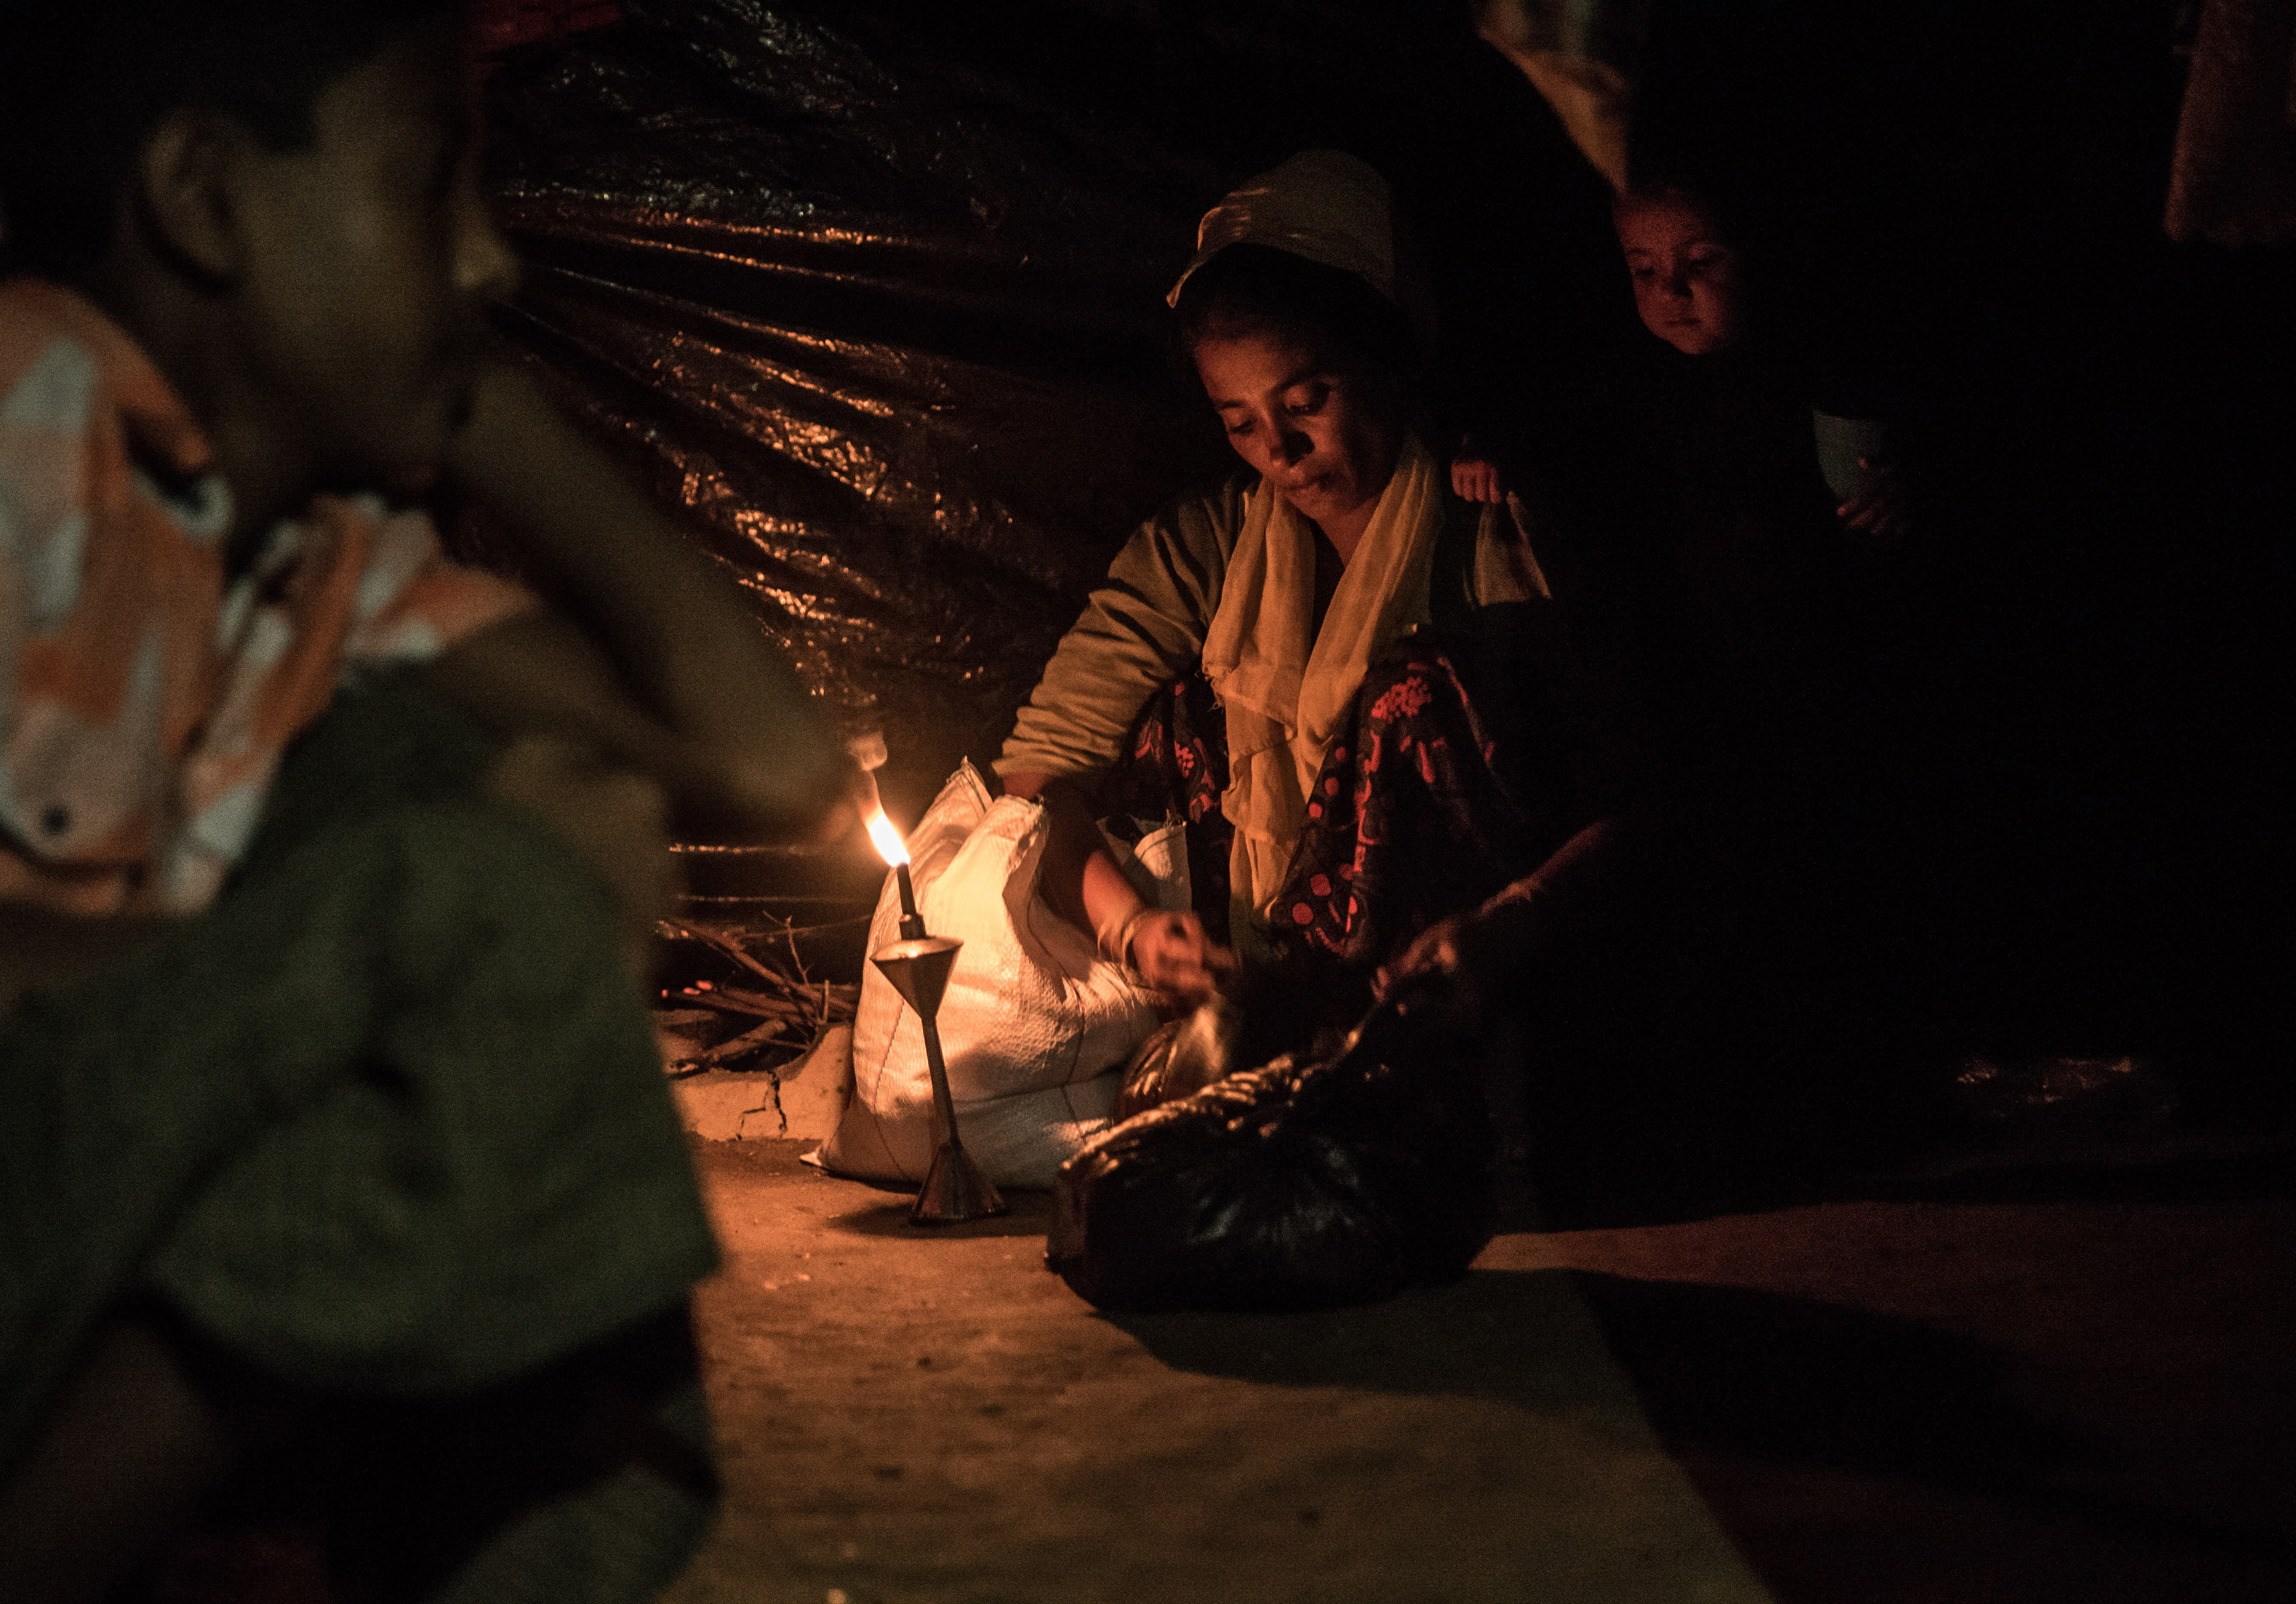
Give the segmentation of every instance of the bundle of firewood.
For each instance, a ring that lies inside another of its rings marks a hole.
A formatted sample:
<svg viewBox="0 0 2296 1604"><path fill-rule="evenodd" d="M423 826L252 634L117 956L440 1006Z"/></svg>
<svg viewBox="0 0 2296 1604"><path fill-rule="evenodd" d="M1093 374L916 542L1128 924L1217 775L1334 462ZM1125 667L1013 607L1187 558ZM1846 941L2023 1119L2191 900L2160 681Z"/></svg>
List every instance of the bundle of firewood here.
<svg viewBox="0 0 2296 1604"><path fill-rule="evenodd" d="M665 1066L672 1076L711 1069L771 1069L802 1054L828 1026L853 1019L859 986L810 978L787 929L764 933L717 927L707 923L663 921L656 928L666 942L693 942L740 971L739 982L693 978L664 986L656 1005L656 1018L665 1042Z"/></svg>

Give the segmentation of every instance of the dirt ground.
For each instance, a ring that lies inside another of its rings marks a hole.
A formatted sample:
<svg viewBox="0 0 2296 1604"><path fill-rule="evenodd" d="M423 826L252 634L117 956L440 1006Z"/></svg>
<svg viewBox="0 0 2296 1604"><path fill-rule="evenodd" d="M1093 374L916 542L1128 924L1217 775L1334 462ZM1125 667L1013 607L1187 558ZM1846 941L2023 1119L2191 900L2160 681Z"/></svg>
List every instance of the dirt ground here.
<svg viewBox="0 0 2296 1604"><path fill-rule="evenodd" d="M1041 1267L1047 1199L1023 1193L1006 1219L922 1231L907 1225L906 1196L825 1176L799 1162L809 1142L694 1142L725 1245L726 1268L700 1292L699 1317L728 1492L719 1530L668 1598L677 1604L1212 1600L1396 1604L1407 1600L1969 1601L2280 1600L2296 1597L2296 1204L2286 1144L2218 1143L2137 1166L2005 1168L1866 1189L1855 1199L1636 1229L1502 1235L1463 1281L1365 1309L1281 1316L1101 1316Z"/></svg>

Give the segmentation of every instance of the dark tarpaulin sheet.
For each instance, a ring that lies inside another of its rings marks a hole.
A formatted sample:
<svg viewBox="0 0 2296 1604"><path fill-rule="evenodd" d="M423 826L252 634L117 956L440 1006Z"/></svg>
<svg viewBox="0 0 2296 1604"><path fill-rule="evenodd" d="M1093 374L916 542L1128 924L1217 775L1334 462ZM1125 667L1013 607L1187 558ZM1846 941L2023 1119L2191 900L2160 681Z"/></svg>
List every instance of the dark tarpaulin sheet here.
<svg viewBox="0 0 2296 1604"><path fill-rule="evenodd" d="M560 38L544 22L505 27L485 86L498 210L529 266L505 326L560 376L570 400L729 568L842 722L884 729L893 811L913 818L960 756L992 757L1019 703L1125 534L1162 501L1228 469L1218 428L1168 357L1161 296L1191 250L1196 217L1234 180L1309 143L1340 144L1384 167L1419 216L1456 323L1440 387L1456 397L1503 387L1511 362L1577 359L1628 316L1603 220L1603 193L1524 82L1472 37L1464 4L1052 0L968 8L881 0L814 5L747 0L652 0Z"/></svg>

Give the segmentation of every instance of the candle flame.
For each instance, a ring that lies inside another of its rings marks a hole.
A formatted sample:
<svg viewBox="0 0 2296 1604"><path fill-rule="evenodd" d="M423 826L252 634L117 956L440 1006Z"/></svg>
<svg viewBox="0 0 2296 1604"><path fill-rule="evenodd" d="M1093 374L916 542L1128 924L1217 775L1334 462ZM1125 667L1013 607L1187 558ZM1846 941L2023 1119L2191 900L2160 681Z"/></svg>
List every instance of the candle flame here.
<svg viewBox="0 0 2296 1604"><path fill-rule="evenodd" d="M910 863L910 857L899 833L881 806L873 813L866 822L866 828L875 847L890 866Z"/></svg>

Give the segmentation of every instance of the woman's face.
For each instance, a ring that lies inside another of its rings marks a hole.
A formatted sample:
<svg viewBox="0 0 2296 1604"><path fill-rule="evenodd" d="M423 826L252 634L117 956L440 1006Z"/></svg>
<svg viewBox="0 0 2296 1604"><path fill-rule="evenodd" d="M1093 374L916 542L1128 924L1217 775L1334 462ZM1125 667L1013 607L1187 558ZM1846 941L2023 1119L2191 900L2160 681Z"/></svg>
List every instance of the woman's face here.
<svg viewBox="0 0 2296 1604"><path fill-rule="evenodd" d="M1274 331L1254 331L1200 341L1193 351L1204 388L1237 454L1267 480L1297 512L1317 524L1348 554L1393 473L1400 446L1400 429L1384 388L1334 365L1291 336Z"/></svg>
<svg viewBox="0 0 2296 1604"><path fill-rule="evenodd" d="M1723 349L1737 339L1742 323L1735 254L1718 237L1705 213L1684 200L1672 196L1622 202L1614 217L1641 318L1652 332L1686 355L1702 356Z"/></svg>

